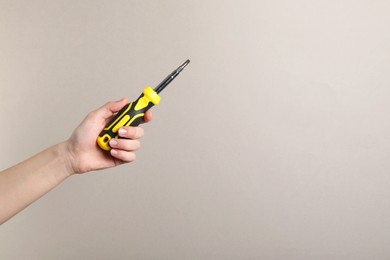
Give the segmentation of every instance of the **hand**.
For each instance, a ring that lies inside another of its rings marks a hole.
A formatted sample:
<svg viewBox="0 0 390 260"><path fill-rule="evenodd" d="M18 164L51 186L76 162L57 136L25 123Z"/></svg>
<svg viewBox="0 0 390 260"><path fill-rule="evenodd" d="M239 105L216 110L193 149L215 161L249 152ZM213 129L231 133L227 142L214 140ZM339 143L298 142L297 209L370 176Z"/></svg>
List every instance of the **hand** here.
<svg viewBox="0 0 390 260"><path fill-rule="evenodd" d="M134 161L136 157L134 152L140 147L140 143L138 139L143 136L144 130L140 127L123 127L119 129L118 134L122 139L112 139L109 144L112 148L109 152L101 150L96 143L96 138L112 117L124 106L128 103L128 100L125 98L118 101L109 102L100 108L88 114L88 115L75 130L71 136L66 142L66 146L69 154L69 161L74 173L83 173L96 170L113 167L121 164ZM144 118L144 122L149 122L152 117L151 111L146 111Z"/></svg>

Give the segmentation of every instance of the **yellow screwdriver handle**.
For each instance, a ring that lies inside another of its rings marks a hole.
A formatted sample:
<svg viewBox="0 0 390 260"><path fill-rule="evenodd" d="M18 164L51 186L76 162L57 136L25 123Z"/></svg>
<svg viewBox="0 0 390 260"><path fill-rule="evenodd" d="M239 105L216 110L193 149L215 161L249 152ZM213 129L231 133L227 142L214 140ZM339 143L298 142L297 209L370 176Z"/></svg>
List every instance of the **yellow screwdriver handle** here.
<svg viewBox="0 0 390 260"><path fill-rule="evenodd" d="M121 109L107 125L102 131L97 138L97 143L101 149L108 151L112 148L109 145L109 143L112 138L118 138L118 131L121 127L126 126L137 126L141 123L146 112L148 110L155 105L159 105L160 97L151 87L146 87L143 92L137 100L128 104Z"/></svg>

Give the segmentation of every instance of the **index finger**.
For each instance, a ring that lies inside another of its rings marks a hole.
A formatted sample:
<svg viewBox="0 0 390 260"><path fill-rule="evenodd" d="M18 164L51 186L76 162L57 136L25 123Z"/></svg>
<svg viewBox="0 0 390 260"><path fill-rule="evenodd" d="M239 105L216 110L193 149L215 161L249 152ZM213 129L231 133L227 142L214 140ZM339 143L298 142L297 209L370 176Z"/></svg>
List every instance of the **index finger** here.
<svg viewBox="0 0 390 260"><path fill-rule="evenodd" d="M152 119L152 112L153 111L150 110L146 111L146 112L143 119L142 123L147 123L151 121Z"/></svg>

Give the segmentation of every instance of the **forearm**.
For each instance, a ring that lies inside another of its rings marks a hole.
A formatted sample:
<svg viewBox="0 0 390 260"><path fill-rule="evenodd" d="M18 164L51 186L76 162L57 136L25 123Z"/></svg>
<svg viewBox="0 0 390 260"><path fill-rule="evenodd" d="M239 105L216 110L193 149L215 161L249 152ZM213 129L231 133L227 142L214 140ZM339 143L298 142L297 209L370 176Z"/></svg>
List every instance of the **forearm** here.
<svg viewBox="0 0 390 260"><path fill-rule="evenodd" d="M96 143L96 139L108 120L127 104L128 100L125 98L115 102L110 102L98 109L90 113L75 130L67 141L53 146L20 163L17 165L0 172L0 225L39 198L55 187L72 174L77 173L81 173L113 167L125 163L133 161L135 157L134 151L138 149L140 145L138 140L143 134L142 128L126 126L122 127L118 132L120 138L115 138L110 144L112 148L110 153L105 152L98 147ZM151 114L150 110L145 113L144 121L147 122L151 120Z"/></svg>
<svg viewBox="0 0 390 260"><path fill-rule="evenodd" d="M72 169L70 166L65 143L61 143L47 149L24 161L10 168L0 172L0 224L4 223L4 222L36 200L48 192L68 177L73 174Z"/></svg>

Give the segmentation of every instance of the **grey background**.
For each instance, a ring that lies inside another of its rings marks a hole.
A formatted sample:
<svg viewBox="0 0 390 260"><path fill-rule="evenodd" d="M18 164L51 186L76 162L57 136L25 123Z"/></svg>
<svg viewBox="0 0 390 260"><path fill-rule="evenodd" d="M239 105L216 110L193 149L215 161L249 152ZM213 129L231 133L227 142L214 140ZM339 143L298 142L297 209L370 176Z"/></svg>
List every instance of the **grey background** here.
<svg viewBox="0 0 390 260"><path fill-rule="evenodd" d="M153 86L189 57L192 63L161 95L161 104L154 109L154 121L144 126L146 133L136 162L113 169L73 177L0 227L0 259L390 259L390 163L388 158L390 146L389 96L390 42L390 2L377 0L259 1L174 1L1 1L0 5L0 57L1 169L6 168L51 145L66 139L87 113L108 101L123 97L136 98L146 85Z"/></svg>

